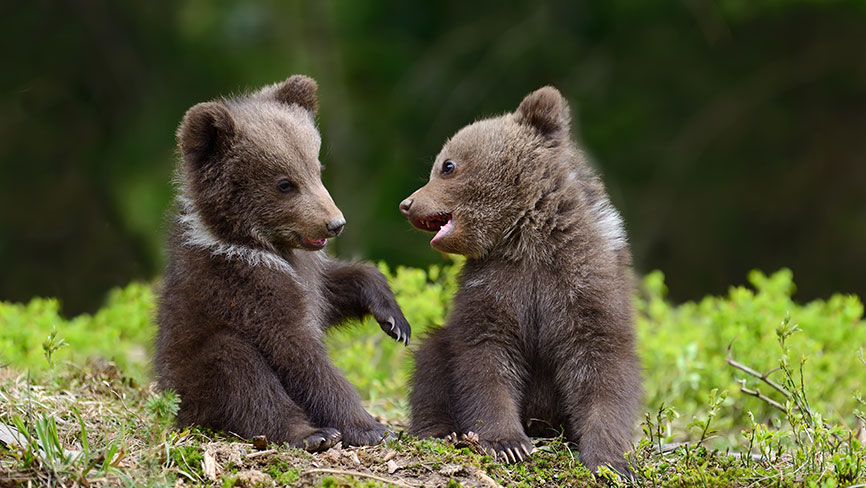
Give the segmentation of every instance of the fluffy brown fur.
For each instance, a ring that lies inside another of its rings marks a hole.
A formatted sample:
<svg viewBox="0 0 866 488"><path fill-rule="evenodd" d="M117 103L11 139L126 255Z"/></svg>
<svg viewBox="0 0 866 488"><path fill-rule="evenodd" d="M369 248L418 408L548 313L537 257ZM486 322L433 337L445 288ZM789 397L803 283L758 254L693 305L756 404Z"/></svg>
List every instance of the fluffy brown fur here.
<svg viewBox="0 0 866 488"><path fill-rule="evenodd" d="M329 259L320 251L327 239L341 233L345 220L321 182L320 138L313 119L317 105L315 81L303 76L292 76L286 82L270 86L250 95L198 104L187 111L177 135L183 158L179 171L180 191L170 246L171 254L159 305L155 366L159 388L176 390L182 398L178 420L182 424L199 424L247 437L258 435L313 451L326 449L340 440L353 445L378 443L388 431L362 408L358 393L329 360L322 338L328 326L371 313L389 335L408 344L410 329L383 275L369 265L344 263Z"/></svg>
<svg viewBox="0 0 866 488"><path fill-rule="evenodd" d="M475 432L484 448L505 461L520 460L533 449L528 435L563 433L578 446L582 461L592 470L605 463L626 472L624 452L628 450L641 387L632 320L630 254L619 214L610 204L602 184L570 137L568 104L556 89L547 86L528 95L514 113L475 122L459 131L444 146L433 166L429 182L400 204L401 210L420 230L439 231L430 243L435 249L467 256L448 324L432 333L418 348L410 402L412 410L410 433L423 437Z"/></svg>

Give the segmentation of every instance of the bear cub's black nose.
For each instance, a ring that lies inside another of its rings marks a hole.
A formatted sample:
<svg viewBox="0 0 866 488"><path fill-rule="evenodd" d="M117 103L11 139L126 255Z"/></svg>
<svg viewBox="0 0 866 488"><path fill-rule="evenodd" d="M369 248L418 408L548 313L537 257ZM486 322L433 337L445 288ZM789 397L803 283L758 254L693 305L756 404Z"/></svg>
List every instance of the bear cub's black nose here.
<svg viewBox="0 0 866 488"><path fill-rule="evenodd" d="M343 217L339 217L332 220L326 224L327 230L334 236L339 235L342 231L344 227L346 222Z"/></svg>

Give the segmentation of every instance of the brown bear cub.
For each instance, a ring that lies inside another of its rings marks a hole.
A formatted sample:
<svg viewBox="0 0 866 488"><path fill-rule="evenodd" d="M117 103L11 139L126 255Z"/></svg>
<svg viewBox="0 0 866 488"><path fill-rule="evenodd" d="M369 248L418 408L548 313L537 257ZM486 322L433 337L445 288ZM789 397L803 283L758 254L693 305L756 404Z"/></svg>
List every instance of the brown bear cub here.
<svg viewBox="0 0 866 488"><path fill-rule="evenodd" d="M621 218L607 198L603 185L570 137L570 115L567 103L556 89L546 86L528 95L514 113L475 122L452 136L435 159L429 182L400 204L400 209L417 229L437 232L430 244L438 250L467 256L448 323L434 332L419 346L410 398L412 435L425 437L474 432L484 449L504 461L522 460L534 448L529 437L562 433L578 446L582 462L593 471L605 463L622 472L628 471L624 453L629 449L633 424L641 395L641 381L633 331L631 259Z"/></svg>
<svg viewBox="0 0 866 488"><path fill-rule="evenodd" d="M286 82L269 86L250 95L198 104L187 112L176 134L183 159L178 170L180 185L175 223L170 240L170 258L159 305L155 365L159 388L175 390L182 397L177 421L182 424L198 424L246 437L266 435L269 440L316 451L327 449L341 440L350 445L377 444L389 431L362 408L358 393L330 361L322 339L326 329L349 318L372 314L387 334L407 344L411 331L383 275L369 265L343 263L327 258L320 250L344 228L345 220L321 182L320 137L313 118L317 107L316 81L304 76L292 76Z"/></svg>

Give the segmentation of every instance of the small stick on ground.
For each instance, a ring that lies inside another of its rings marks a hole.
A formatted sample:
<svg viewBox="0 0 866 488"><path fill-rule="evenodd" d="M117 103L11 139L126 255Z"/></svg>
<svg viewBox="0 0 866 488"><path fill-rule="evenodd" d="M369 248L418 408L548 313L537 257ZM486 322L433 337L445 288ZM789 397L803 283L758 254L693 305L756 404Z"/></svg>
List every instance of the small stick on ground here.
<svg viewBox="0 0 866 488"><path fill-rule="evenodd" d="M474 476L481 481L491 488L504 488L492 478L480 469L475 468L474 472Z"/></svg>
<svg viewBox="0 0 866 488"><path fill-rule="evenodd" d="M254 458L268 455L273 454L277 452L275 449L268 449L270 450L257 451L247 454L243 457L246 459L250 459Z"/></svg>
<svg viewBox="0 0 866 488"><path fill-rule="evenodd" d="M309 469L300 473L301 476L316 474L332 474L337 475L361 477L373 479L385 483L406 488L415 488L412 486L399 481L382 477L367 473L337 469L321 468L317 468L315 469Z"/></svg>

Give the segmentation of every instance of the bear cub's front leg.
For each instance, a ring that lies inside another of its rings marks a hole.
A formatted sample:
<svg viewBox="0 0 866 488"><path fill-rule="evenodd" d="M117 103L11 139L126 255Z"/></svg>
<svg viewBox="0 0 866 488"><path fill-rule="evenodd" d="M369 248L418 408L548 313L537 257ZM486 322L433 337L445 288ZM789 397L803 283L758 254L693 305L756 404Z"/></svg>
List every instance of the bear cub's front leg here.
<svg viewBox="0 0 866 488"><path fill-rule="evenodd" d="M411 334L411 328L398 304L384 275L372 266L358 263L348 264L330 262L325 270L327 292L329 307L325 322L330 325L335 325L351 318L361 319L368 314L372 315L385 333L396 340L408 345Z"/></svg>

